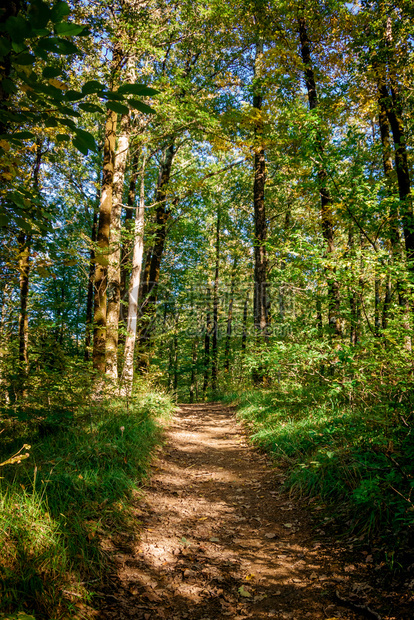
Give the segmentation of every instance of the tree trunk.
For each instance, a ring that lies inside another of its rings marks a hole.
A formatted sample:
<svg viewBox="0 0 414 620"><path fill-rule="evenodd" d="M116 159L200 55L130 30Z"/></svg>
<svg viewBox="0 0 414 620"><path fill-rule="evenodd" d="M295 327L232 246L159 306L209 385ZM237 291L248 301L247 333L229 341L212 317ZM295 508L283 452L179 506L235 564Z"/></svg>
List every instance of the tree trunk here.
<svg viewBox="0 0 414 620"><path fill-rule="evenodd" d="M32 236L21 231L17 236L18 248L19 287L20 297L20 309L18 327L19 349L19 383L18 390L23 399L26 395L26 386L29 370L29 355L28 351L29 337L29 323L28 308L29 286L30 264L30 248L32 240ZM39 178L42 154L41 148L42 144L41 139L37 137L36 144L36 152L33 170L33 186L35 191L39 193Z"/></svg>
<svg viewBox="0 0 414 620"><path fill-rule="evenodd" d="M145 165L146 161L144 156L141 169L140 193L139 202L136 208L132 262L132 269L129 288L129 293L127 323L124 353L124 365L122 377L122 381L125 391L130 395L133 382L134 354L137 330L138 301L144 244L145 202Z"/></svg>
<svg viewBox="0 0 414 620"><path fill-rule="evenodd" d="M380 316L380 281L379 276L375 273L374 284L374 333L376 337L380 336L381 325Z"/></svg>
<svg viewBox="0 0 414 620"><path fill-rule="evenodd" d="M210 309L211 291L210 286L207 286L206 313L206 325L204 341L204 368L203 391L203 401L206 397L209 384L209 377L210 355L211 321L211 307Z"/></svg>
<svg viewBox="0 0 414 620"><path fill-rule="evenodd" d="M241 348L242 354L245 354L246 348L247 339L248 331L247 325L248 323L248 312L249 296L248 292L247 292L243 308L242 331Z"/></svg>
<svg viewBox="0 0 414 620"><path fill-rule="evenodd" d="M121 120L121 130L114 162L113 193L113 201L110 226L110 246L111 252L108 265L107 308L106 362L106 374L112 381L116 381L118 377L118 329L120 310L121 257L121 218L123 202L123 195L125 172L131 132L131 125L129 115L124 115Z"/></svg>
<svg viewBox="0 0 414 620"><path fill-rule="evenodd" d="M212 388L213 392L216 392L218 388L218 321L219 299L219 273L220 251L220 235L221 213L220 206L218 206L216 227L215 260L214 287L213 285L213 323L212 346L212 369L211 373L212 379Z"/></svg>
<svg viewBox="0 0 414 620"><path fill-rule="evenodd" d="M150 252L147 257L141 291L142 308L143 314L139 331L139 355L138 366L142 371L147 369L149 365L149 348L152 325L156 313L157 290L159 279L161 262L164 250L168 223L170 215L170 211L167 207L167 187L171 174L172 163L175 153L174 141L167 149L160 170L158 181L156 196L156 201L155 240Z"/></svg>
<svg viewBox="0 0 414 620"><path fill-rule="evenodd" d="M267 329L268 325L267 280L267 255L266 251L267 229L267 223L265 205L265 193L266 171L265 153L263 145L263 131L262 108L263 99L260 81L260 64L263 54L263 42L259 41L256 45L253 106L256 111L254 168L254 185L253 189L254 209L254 228L255 232L254 245L254 324L257 334L262 341L266 341L268 337Z"/></svg>
<svg viewBox="0 0 414 620"><path fill-rule="evenodd" d="M334 252L334 225L333 218L332 201L328 187L327 187L328 175L323 163L324 148L321 133L316 137L316 149L320 159L317 173L321 208L321 222L322 234L325 241L328 261L328 265L332 261ZM310 49L310 42L308 37L306 21L301 16L298 20L301 56L304 67L305 83L307 91L310 111L315 110L319 106L315 78ZM326 271L327 275L328 297L328 322L331 333L336 336L342 336L342 329L340 315L340 297L339 284L337 280L334 267L328 266Z"/></svg>
<svg viewBox="0 0 414 620"><path fill-rule="evenodd" d="M84 358L87 362L90 358L91 335L93 328L93 308L94 294L95 272L95 247L97 236L97 232L99 208L99 204L94 206L93 220L91 234L91 243L89 267L88 288L87 294L86 315L85 345ZM99 203L99 196L97 202Z"/></svg>
<svg viewBox="0 0 414 620"><path fill-rule="evenodd" d="M411 183L407 153L405 130L402 115L402 106L401 99L398 88L396 84L391 89L391 96L387 87L383 81L379 81L380 102L380 106L385 108L388 120L390 124L392 132L395 151L395 167L397 176L400 204L400 210L402 223L404 234L405 247L409 269L412 275L414 274L414 265L412 261L414 260L414 218L411 191Z"/></svg>
<svg viewBox="0 0 414 620"><path fill-rule="evenodd" d="M95 276L93 353L92 352L93 367L101 374L105 373L106 328L107 322L107 280L110 226L111 220L115 149L117 114L108 110L105 131L102 187L99 211L99 218L97 236L97 244Z"/></svg>
<svg viewBox="0 0 414 620"><path fill-rule="evenodd" d="M411 195L411 186L404 133L399 98L395 93L390 97L383 77L383 73L377 66L379 99L379 120L382 148L384 173L387 181L389 195L392 197L393 171L389 125L392 131L395 150L395 164L398 186L406 253L409 272L414 275L414 263L410 262L414 260L414 233L413 228L414 222ZM391 262L402 262L402 252L399 228L399 214L396 202L391 200L389 219L389 230L391 246ZM397 278L396 286L399 304L402 314L402 323L405 329L404 344L406 350L411 351L412 346L410 332L410 311L405 284ZM387 324L389 310L391 299L391 286L389 282L385 294L382 324ZM399 110L398 115L395 109Z"/></svg>
<svg viewBox="0 0 414 620"><path fill-rule="evenodd" d="M9 335L6 328L7 315L11 304L11 299L13 290L10 284L6 283L3 289L1 314L0 321L0 340L1 344L0 351L0 402L7 405L10 403L7 381L4 377L4 366L3 359L7 352L9 339Z"/></svg>
<svg viewBox="0 0 414 620"><path fill-rule="evenodd" d="M134 207L136 196L136 187L139 174L139 165L140 149L136 149L133 156L131 164L131 176L129 182L127 201L127 206L124 223L127 237L122 245L121 256L121 268L120 291L121 304L120 313L120 319L124 324L126 330L126 322L127 308L125 311L125 304L128 291L127 282L130 271L130 264L133 245L133 240L134 232L133 228L134 224ZM119 335L119 342L125 345L125 335Z"/></svg>
<svg viewBox="0 0 414 620"><path fill-rule="evenodd" d="M230 369L230 347L232 331L233 308L234 302L234 293L236 276L237 260L237 256L235 256L233 264L231 281L230 290L230 295L227 318L226 343L225 342L224 367L225 371L228 373Z"/></svg>
<svg viewBox="0 0 414 620"><path fill-rule="evenodd" d="M197 377L196 372L197 368L197 340L198 339L194 338L192 344L192 364L191 369L190 392L190 403L193 403L195 399L195 394L197 391Z"/></svg>
<svg viewBox="0 0 414 620"><path fill-rule="evenodd" d="M19 392L22 397L26 397L26 385L29 369L29 359L28 352L29 332L28 309L29 282L30 266L30 254L31 236L20 232L17 239L18 243L19 259L18 258L19 275L20 309L18 327L19 349L19 384L18 388Z"/></svg>

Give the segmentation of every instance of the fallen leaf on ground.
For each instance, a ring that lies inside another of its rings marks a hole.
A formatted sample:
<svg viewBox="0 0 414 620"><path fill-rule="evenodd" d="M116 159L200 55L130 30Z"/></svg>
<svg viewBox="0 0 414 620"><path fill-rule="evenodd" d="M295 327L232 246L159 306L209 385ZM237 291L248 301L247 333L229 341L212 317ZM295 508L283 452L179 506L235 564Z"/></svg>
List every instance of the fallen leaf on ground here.
<svg viewBox="0 0 414 620"><path fill-rule="evenodd" d="M238 589L239 594L243 597L250 598L252 597L252 595L243 585Z"/></svg>

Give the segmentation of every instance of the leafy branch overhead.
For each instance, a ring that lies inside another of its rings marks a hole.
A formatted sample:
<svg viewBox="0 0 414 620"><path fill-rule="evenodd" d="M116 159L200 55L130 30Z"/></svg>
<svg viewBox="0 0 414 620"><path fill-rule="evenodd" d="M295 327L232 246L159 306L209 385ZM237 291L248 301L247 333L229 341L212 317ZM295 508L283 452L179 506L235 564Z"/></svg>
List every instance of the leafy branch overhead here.
<svg viewBox="0 0 414 620"><path fill-rule="evenodd" d="M158 94L158 90L141 84L123 84L115 92L97 80L86 81L78 91L70 87L66 77L65 64L76 57L81 58L85 53L72 41L76 37L91 38L91 33L88 26L67 21L71 13L70 6L61 0L52 5L41 0L33 0L21 6L18 11L4 9L0 17L0 160L2 164L0 175L4 184L0 209L0 227L12 222L26 230L33 230L33 217L37 222L39 230L47 230L46 220L35 216L41 197L33 190L16 187L14 182L19 158L25 150L29 150L43 130L58 145L70 141L85 157L90 151L99 152L95 137L91 131L82 126L82 113L96 114L103 123L105 110L122 115L135 111L145 114L155 113L152 107L135 97L150 97ZM101 101L103 106L97 104L96 100Z"/></svg>

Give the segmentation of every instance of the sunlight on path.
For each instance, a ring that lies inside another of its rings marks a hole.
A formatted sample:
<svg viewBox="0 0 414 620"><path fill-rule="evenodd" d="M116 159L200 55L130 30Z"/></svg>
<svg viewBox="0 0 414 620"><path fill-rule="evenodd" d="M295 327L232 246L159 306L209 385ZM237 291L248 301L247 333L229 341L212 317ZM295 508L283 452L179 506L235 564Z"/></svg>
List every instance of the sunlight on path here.
<svg viewBox="0 0 414 620"><path fill-rule="evenodd" d="M137 504L136 515L142 524L141 539L116 554L117 572L113 577L113 586L102 617L109 618L213 620L219 618L290 619L357 618L353 613L334 604L332 597L336 584L343 580L332 560L322 554L304 513L280 492L277 473L267 458L248 446L229 409L219 404L181 405L168 434L168 443L161 457L153 466L153 475L146 489L144 498Z"/></svg>

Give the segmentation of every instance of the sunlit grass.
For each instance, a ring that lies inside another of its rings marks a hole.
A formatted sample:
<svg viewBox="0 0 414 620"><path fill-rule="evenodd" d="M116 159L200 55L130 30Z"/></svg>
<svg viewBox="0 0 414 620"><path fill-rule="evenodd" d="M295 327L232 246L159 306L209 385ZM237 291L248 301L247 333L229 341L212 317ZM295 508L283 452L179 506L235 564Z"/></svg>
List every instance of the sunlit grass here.
<svg viewBox="0 0 414 620"><path fill-rule="evenodd" d="M142 393L127 404L120 400L81 410L63 426L44 421L36 427L23 422L9 420L4 425L2 450L9 452L23 440L31 445L30 458L19 464L2 467L0 493L0 612L11 612L22 609L39 617L59 619L76 612L76 603L89 601L97 584L107 570L108 562L101 545L102 538L110 539L131 522L131 496L145 477L154 448L162 441L162 423L159 416L168 417L173 407L169 397L154 393ZM57 410L51 414L58 419L60 414Z"/></svg>

